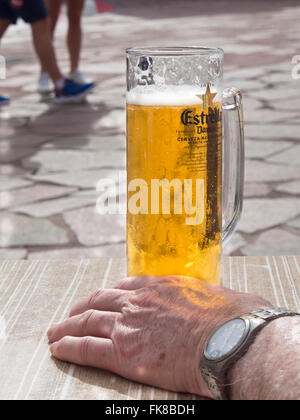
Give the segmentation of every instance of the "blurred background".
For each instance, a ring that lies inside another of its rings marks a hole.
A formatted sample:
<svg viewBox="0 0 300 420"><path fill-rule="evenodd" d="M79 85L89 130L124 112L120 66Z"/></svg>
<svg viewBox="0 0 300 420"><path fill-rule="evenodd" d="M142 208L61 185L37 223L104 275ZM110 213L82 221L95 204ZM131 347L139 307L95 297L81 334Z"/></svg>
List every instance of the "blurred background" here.
<svg viewBox="0 0 300 420"><path fill-rule="evenodd" d="M109 0L105 3L87 0L83 17L84 39L81 70L98 84L95 91L84 104L56 107L36 93L39 66L31 45L30 27L21 22L15 27L11 27L1 46L0 53L7 61L7 80L0 80L1 93L8 93L12 99L11 106L0 109L0 259L23 258L45 258L116 257L125 256L125 221L123 216L100 216L95 210L97 180L108 176L114 171L125 168L125 48L131 46L201 45L222 47L225 51L225 86L238 86L244 93L246 148L246 177L244 213L237 233L225 250L225 255L281 255L300 254L300 65L300 5L298 0L261 0L257 1L213 0L209 2L200 0ZM60 17L55 40L56 51L62 68L68 71L68 58L65 43L67 20L64 12Z"/></svg>

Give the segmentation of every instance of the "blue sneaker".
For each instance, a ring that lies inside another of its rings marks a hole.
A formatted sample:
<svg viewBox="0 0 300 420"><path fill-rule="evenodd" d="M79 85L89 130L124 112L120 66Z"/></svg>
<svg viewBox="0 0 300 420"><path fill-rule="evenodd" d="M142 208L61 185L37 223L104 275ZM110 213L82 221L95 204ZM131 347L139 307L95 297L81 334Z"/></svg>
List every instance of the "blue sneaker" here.
<svg viewBox="0 0 300 420"><path fill-rule="evenodd" d="M65 82L65 86L61 89L56 89L55 92L56 95L54 100L56 104L64 104L78 102L86 97L89 92L94 88L95 84L93 83L88 83L81 85L74 82L66 78Z"/></svg>
<svg viewBox="0 0 300 420"><path fill-rule="evenodd" d="M3 105L8 105L10 103L10 99L9 97L4 95L0 95L0 106Z"/></svg>

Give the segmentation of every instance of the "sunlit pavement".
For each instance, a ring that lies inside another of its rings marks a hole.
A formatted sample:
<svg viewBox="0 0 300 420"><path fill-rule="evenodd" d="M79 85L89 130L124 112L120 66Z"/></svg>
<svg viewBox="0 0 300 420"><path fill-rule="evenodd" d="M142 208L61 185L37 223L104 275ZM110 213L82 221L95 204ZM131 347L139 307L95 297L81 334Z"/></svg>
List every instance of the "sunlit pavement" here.
<svg viewBox="0 0 300 420"><path fill-rule="evenodd" d="M1 92L12 95L12 105L1 110L0 167L0 258L48 258L118 256L125 256L125 222L123 216L100 216L95 211L97 181L125 168L125 73L124 48L135 45L205 45L223 47L226 54L226 85L243 88L245 106L247 166L244 214L238 232L224 252L240 255L300 254L300 81L291 77L298 72L291 60L300 54L300 6L298 1L213 1L128 1L122 0L94 5L89 2L84 19L85 37L81 68L89 78L97 81L97 87L86 103L62 108L53 106L50 98L42 98L35 92L39 69L31 47L29 29L23 24L10 30L2 45L1 54L7 58L7 79L1 82ZM66 19L61 17L56 39L59 61L67 74L68 60L64 42Z"/></svg>

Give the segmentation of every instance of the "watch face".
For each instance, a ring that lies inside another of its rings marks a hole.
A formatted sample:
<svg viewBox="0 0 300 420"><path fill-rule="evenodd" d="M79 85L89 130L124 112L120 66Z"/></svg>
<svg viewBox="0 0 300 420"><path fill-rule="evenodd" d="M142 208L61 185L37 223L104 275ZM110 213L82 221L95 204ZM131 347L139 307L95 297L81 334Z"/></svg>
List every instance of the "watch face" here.
<svg viewBox="0 0 300 420"><path fill-rule="evenodd" d="M225 324L217 330L217 331L211 338L207 344L205 351L205 356L208 360L213 361L227 357L237 349L243 343L246 338L248 334L248 325L244 320L240 319L234 319Z"/></svg>

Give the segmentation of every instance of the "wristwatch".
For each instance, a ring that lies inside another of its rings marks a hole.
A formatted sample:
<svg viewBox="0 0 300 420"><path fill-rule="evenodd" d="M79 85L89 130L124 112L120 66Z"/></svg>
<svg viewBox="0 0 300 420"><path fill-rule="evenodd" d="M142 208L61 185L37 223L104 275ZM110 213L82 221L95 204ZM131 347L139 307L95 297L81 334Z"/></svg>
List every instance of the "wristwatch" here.
<svg viewBox="0 0 300 420"><path fill-rule="evenodd" d="M230 400L230 386L227 379L229 371L239 359L240 359L246 354L250 347L254 342L260 331L272 321L279 318L286 317L300 316L298 314L283 308L270 308L259 310L234 319L227 322L218 329L207 342L200 364L201 374L213 396L217 400Z"/></svg>

